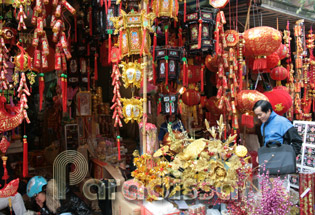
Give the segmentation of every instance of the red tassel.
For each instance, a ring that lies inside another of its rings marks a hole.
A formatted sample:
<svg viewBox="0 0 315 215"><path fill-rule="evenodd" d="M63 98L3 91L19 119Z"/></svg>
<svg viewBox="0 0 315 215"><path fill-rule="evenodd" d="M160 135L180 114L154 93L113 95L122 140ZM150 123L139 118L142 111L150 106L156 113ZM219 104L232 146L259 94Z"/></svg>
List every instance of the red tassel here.
<svg viewBox="0 0 315 215"><path fill-rule="evenodd" d="M181 46L179 47L183 46L182 37L182 29L180 26L179 31L179 36L178 34L179 39L179 43L178 46Z"/></svg>
<svg viewBox="0 0 315 215"><path fill-rule="evenodd" d="M156 85L156 70L155 63L156 62L152 61L153 75L153 84Z"/></svg>
<svg viewBox="0 0 315 215"><path fill-rule="evenodd" d="M107 16L108 13L108 9L107 0L104 0L105 8L105 12Z"/></svg>
<svg viewBox="0 0 315 215"><path fill-rule="evenodd" d="M27 137L25 134L23 137L23 176L25 179L28 175L28 148Z"/></svg>
<svg viewBox="0 0 315 215"><path fill-rule="evenodd" d="M89 9L89 31L91 37L93 35L92 28L92 6L90 6Z"/></svg>
<svg viewBox="0 0 315 215"><path fill-rule="evenodd" d="M153 62L155 59L155 51L157 44L157 37L156 33L154 33L154 37L153 46Z"/></svg>
<svg viewBox="0 0 315 215"><path fill-rule="evenodd" d="M165 64L165 81L166 87L168 84L168 69L169 71L168 64L168 56L165 56L166 63Z"/></svg>
<svg viewBox="0 0 315 215"><path fill-rule="evenodd" d="M111 62L111 33L109 33L108 44L108 64L112 63ZM110 31L112 31L111 29Z"/></svg>
<svg viewBox="0 0 315 215"><path fill-rule="evenodd" d="M97 80L98 80L98 62L97 61L98 55L99 54L95 53L94 66L94 79Z"/></svg>
<svg viewBox="0 0 315 215"><path fill-rule="evenodd" d="M117 136L117 143L118 157L119 162L121 160L121 156L120 143L120 136Z"/></svg>
<svg viewBox="0 0 315 215"><path fill-rule="evenodd" d="M178 17L179 6L178 5L178 0L175 0L175 7L176 17ZM174 21L175 23L175 20ZM176 28L176 27L175 26L175 28Z"/></svg>
<svg viewBox="0 0 315 215"><path fill-rule="evenodd" d="M184 61L183 68L183 79L182 77L183 86L186 86L186 74L185 69L186 65L185 67L185 63Z"/></svg>
<svg viewBox="0 0 315 215"><path fill-rule="evenodd" d="M166 24L165 29L165 45L168 45L168 27Z"/></svg>
<svg viewBox="0 0 315 215"><path fill-rule="evenodd" d="M5 156L2 156L3 164L4 171L2 179L3 180L5 181L4 187L5 186L7 185L7 181L9 178L9 177L6 165L7 163L7 158L9 157Z"/></svg>
<svg viewBox="0 0 315 215"><path fill-rule="evenodd" d="M204 70L205 66L203 64L201 67L200 77L201 75L201 92L205 91L204 90Z"/></svg>
<svg viewBox="0 0 315 215"><path fill-rule="evenodd" d="M201 47L201 43L202 33L202 19L198 19L200 20L197 22L199 22L199 26L198 39L198 49L202 48Z"/></svg>
<svg viewBox="0 0 315 215"><path fill-rule="evenodd" d="M44 73L40 73L39 76L39 97L40 95L39 102L39 108L40 112L42 110L43 96L45 86L43 85L45 84L44 81Z"/></svg>
<svg viewBox="0 0 315 215"><path fill-rule="evenodd" d="M75 15L74 18L75 32L75 42L77 42L77 15Z"/></svg>
<svg viewBox="0 0 315 215"><path fill-rule="evenodd" d="M145 36L146 38L146 28L144 28L142 38L142 40L140 52L140 56L144 55L143 54L144 48L144 45L146 40Z"/></svg>
<svg viewBox="0 0 315 215"><path fill-rule="evenodd" d="M103 0L100 0L100 5L102 8L103 4Z"/></svg>
<svg viewBox="0 0 315 215"><path fill-rule="evenodd" d="M185 67L185 71L186 75L185 73L186 81L186 86L190 85L189 84L188 70L188 65L186 61Z"/></svg>
<svg viewBox="0 0 315 215"><path fill-rule="evenodd" d="M267 60L264 58L258 58L260 59L255 59L254 62L253 66L253 70L263 70L267 68Z"/></svg>
<svg viewBox="0 0 315 215"><path fill-rule="evenodd" d="M186 0L184 0L184 23L186 23L186 13L187 15L186 10Z"/></svg>
<svg viewBox="0 0 315 215"><path fill-rule="evenodd" d="M111 6L111 0L108 0L108 10Z"/></svg>
<svg viewBox="0 0 315 215"><path fill-rule="evenodd" d="M253 128L254 126L254 118L253 116L248 114L247 112L246 114L242 114L242 125L243 125L248 128Z"/></svg>
<svg viewBox="0 0 315 215"><path fill-rule="evenodd" d="M169 104L169 109L170 107L169 113L171 117L172 115L172 101L170 101Z"/></svg>
<svg viewBox="0 0 315 215"><path fill-rule="evenodd" d="M159 115L161 112L161 98L159 98L157 111L157 115Z"/></svg>

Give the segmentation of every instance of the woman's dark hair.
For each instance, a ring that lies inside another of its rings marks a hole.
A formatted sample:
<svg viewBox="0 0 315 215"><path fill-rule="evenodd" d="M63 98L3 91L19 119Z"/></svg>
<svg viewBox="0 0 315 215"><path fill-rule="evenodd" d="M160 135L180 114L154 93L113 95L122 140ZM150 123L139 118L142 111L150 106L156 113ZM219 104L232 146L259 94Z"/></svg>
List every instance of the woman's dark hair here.
<svg viewBox="0 0 315 215"><path fill-rule="evenodd" d="M261 107L262 112L266 113L269 111L267 110L273 111L272 106L269 101L264 100L261 100L257 101L253 107L253 112L256 108Z"/></svg>

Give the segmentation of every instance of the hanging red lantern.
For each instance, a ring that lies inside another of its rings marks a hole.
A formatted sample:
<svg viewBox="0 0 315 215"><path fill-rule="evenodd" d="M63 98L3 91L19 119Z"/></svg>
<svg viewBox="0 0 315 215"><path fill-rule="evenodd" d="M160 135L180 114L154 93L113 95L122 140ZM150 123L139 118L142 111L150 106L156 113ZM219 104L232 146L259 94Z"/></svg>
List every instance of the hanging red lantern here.
<svg viewBox="0 0 315 215"><path fill-rule="evenodd" d="M281 66L275 68L270 72L270 76L272 79L277 81L277 84L278 86L281 85L281 80L283 80L287 78L288 74L288 73L287 69Z"/></svg>
<svg viewBox="0 0 315 215"><path fill-rule="evenodd" d="M281 43L277 51L276 52L278 55L280 59L281 60L287 57L288 51L289 51L286 45L282 44Z"/></svg>
<svg viewBox="0 0 315 215"><path fill-rule="evenodd" d="M218 107L219 103L219 101L216 96L213 96L208 99L207 100L205 104L206 109L212 114L210 115L219 115L223 114L224 110L223 109L219 109Z"/></svg>
<svg viewBox="0 0 315 215"><path fill-rule="evenodd" d="M289 89L285 86L277 86L272 89L276 90L274 89L283 90L289 93Z"/></svg>
<svg viewBox="0 0 315 215"><path fill-rule="evenodd" d="M193 89L189 89L187 90L186 90L182 96L182 99L185 105L186 104L187 106L191 106L198 105L200 102L200 94L197 90Z"/></svg>
<svg viewBox="0 0 315 215"><path fill-rule="evenodd" d="M275 52L279 47L282 41L282 37L280 32L277 30L273 28L265 26L260 26L262 27L258 27L252 28L244 32L245 47L245 51L244 55L247 56L252 55L257 57L254 63L253 69L255 70L264 69L267 67L267 62L265 58L263 58L263 56L267 56Z"/></svg>
<svg viewBox="0 0 315 215"><path fill-rule="evenodd" d="M201 68L200 66L190 65L188 67L188 81L189 85L191 83L196 83L201 81L201 77L200 72L201 74Z"/></svg>
<svg viewBox="0 0 315 215"><path fill-rule="evenodd" d="M271 104L273 109L277 114L282 115L287 112L292 105L292 98L288 92L284 90L278 89L273 89L272 91L264 92L264 94L267 98L268 96L269 101Z"/></svg>
<svg viewBox="0 0 315 215"><path fill-rule="evenodd" d="M275 52L273 53L270 55L269 55L266 57L267 61L267 69L271 69L277 66L280 60L280 59L279 55Z"/></svg>
<svg viewBox="0 0 315 215"><path fill-rule="evenodd" d="M218 68L217 70L218 67L217 66L217 55L211 56L213 55L207 55L205 60L205 64L208 70L212 72L217 72Z"/></svg>
<svg viewBox="0 0 315 215"><path fill-rule="evenodd" d="M242 119L242 125L247 126L245 127L252 128L254 125L254 119L253 114L254 114L252 109L255 103L260 100L267 100L268 102L268 98L263 94L255 90L243 90L239 92L237 96L237 108L242 114L243 112Z"/></svg>

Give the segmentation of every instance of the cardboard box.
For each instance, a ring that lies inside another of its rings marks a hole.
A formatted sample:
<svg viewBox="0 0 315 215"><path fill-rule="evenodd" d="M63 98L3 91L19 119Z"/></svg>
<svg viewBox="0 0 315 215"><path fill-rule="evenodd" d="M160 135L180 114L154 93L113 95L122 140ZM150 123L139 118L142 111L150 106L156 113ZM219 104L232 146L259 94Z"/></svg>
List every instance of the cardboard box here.
<svg viewBox="0 0 315 215"><path fill-rule="evenodd" d="M93 162L94 176L95 179L115 179L117 184L117 190L118 192L121 190L122 184L123 184L125 180L121 173L121 172L119 169L108 163L100 161L96 159L92 159Z"/></svg>
<svg viewBox="0 0 315 215"><path fill-rule="evenodd" d="M141 215L141 207L126 200L125 199L120 191L115 193L115 198L112 202L112 215Z"/></svg>

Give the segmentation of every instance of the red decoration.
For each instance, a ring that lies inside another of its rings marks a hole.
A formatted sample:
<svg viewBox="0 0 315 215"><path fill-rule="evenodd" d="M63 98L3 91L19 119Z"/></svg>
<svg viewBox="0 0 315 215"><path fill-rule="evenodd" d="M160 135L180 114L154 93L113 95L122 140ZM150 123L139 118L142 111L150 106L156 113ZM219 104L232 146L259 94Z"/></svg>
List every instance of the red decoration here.
<svg viewBox="0 0 315 215"><path fill-rule="evenodd" d="M121 160L121 156L120 143L120 136L117 136L117 143L118 157L119 162Z"/></svg>
<svg viewBox="0 0 315 215"><path fill-rule="evenodd" d="M240 112L243 113L242 118L242 125L247 126L245 127L252 128L254 125L254 120L253 113L252 109L255 103L259 100L267 100L268 102L268 98L263 94L255 90L243 90L239 92L237 96L237 107Z"/></svg>
<svg viewBox="0 0 315 215"><path fill-rule="evenodd" d="M188 69L187 73L188 77L186 78L188 78L188 82L189 84L194 83L200 82L201 78L201 70L200 66L192 65L188 65Z"/></svg>
<svg viewBox="0 0 315 215"><path fill-rule="evenodd" d="M190 89L186 90L182 96L182 99L185 104L189 106L191 106L198 105L200 102L200 93L197 91L193 89Z"/></svg>
<svg viewBox="0 0 315 215"><path fill-rule="evenodd" d="M287 69L281 66L280 66L278 67L277 67L273 69L272 70L270 73L270 77L274 80L280 81L286 79L288 75L288 73Z"/></svg>
<svg viewBox="0 0 315 215"><path fill-rule="evenodd" d="M287 55L289 51L286 45L282 44L281 44L276 52L278 55L280 59L281 60L287 57Z"/></svg>
<svg viewBox="0 0 315 215"><path fill-rule="evenodd" d="M117 64L113 64L113 71L111 76L112 78L112 86L114 87L113 92L113 96L114 94L112 101L114 103L111 107L110 109L114 111L113 114L112 119L114 119L115 120L114 127L117 127L119 124L119 127L122 127L121 119L123 118L122 110L122 106L120 100L121 96L119 91L121 83L120 84L120 79L121 75Z"/></svg>
<svg viewBox="0 0 315 215"><path fill-rule="evenodd" d="M3 154L5 154L10 145L10 143L5 136L3 136L0 143L0 149Z"/></svg>
<svg viewBox="0 0 315 215"><path fill-rule="evenodd" d="M275 89L279 90L283 90L289 93L289 89L287 87L283 86L277 86L272 89L277 90Z"/></svg>
<svg viewBox="0 0 315 215"><path fill-rule="evenodd" d="M207 55L205 60L205 64L208 70L210 70L212 72L216 72L218 71L217 60L217 55L213 56L209 55Z"/></svg>
<svg viewBox="0 0 315 215"><path fill-rule="evenodd" d="M287 91L278 89L273 89L272 91L264 92L264 94L269 100L273 108L273 109L277 114L282 115L287 112L292 105L292 99L290 95Z"/></svg>
<svg viewBox="0 0 315 215"><path fill-rule="evenodd" d="M40 73L39 76L39 94L40 98L38 99L40 99L39 104L39 108L40 112L42 110L43 96L45 86L44 77L44 73Z"/></svg>
<svg viewBox="0 0 315 215"><path fill-rule="evenodd" d="M213 96L211 97L206 101L205 106L207 110L212 114L210 115L220 115L224 113L224 110L223 109L219 109L218 107L219 103L219 100L215 97L217 96Z"/></svg>
<svg viewBox="0 0 315 215"><path fill-rule="evenodd" d="M0 190L0 198L4 198L14 196L17 192L19 185L19 180L18 178L16 179L11 181L5 186Z"/></svg>
<svg viewBox="0 0 315 215"><path fill-rule="evenodd" d="M28 176L28 148L27 137L25 134L23 137L23 176L24 178Z"/></svg>
<svg viewBox="0 0 315 215"><path fill-rule="evenodd" d="M276 52L272 53L274 54L268 55L266 59L267 59L267 68L270 69L271 69L277 66L280 60L280 59L277 53Z"/></svg>
<svg viewBox="0 0 315 215"><path fill-rule="evenodd" d="M16 114L14 115L11 114L12 111L7 111L4 106L6 102L6 98L3 96L0 97L0 123L1 121L0 128L0 133L11 130L15 128L21 124L24 118L26 118L26 119L29 124L29 119L28 119L26 110L27 106L26 102L26 98L25 94L22 94L19 103L15 106L10 109Z"/></svg>
<svg viewBox="0 0 315 215"><path fill-rule="evenodd" d="M247 56L255 56L257 57L254 62L253 69L256 70L262 70L267 68L267 63L266 59L261 56L267 56L275 52L279 47L281 43L282 39L281 33L277 30L273 28L264 26L260 27L258 27L252 28L244 32L243 39L244 37L245 43L245 50L244 55Z"/></svg>
<svg viewBox="0 0 315 215"><path fill-rule="evenodd" d="M226 43L228 47L234 47L239 41L239 33L237 31L233 30L229 30L225 31L225 37Z"/></svg>
<svg viewBox="0 0 315 215"><path fill-rule="evenodd" d="M212 7L220 9L225 7L229 2L229 0L210 0L209 2Z"/></svg>

